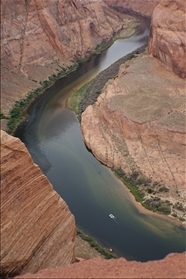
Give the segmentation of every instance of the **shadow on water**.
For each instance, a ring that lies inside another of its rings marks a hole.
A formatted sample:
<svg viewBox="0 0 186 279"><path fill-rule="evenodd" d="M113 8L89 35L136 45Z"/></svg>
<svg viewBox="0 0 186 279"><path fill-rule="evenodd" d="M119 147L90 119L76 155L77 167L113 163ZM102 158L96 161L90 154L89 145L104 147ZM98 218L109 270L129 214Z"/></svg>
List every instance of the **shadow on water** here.
<svg viewBox="0 0 186 279"><path fill-rule="evenodd" d="M150 215L140 213L131 200L128 190L114 176L111 171L99 162L87 149L83 141L78 121L74 113L65 107L66 99L80 86L121 57L143 45L147 35L147 29L145 28L135 36L127 39L119 40L112 45L108 50L101 54L93 57L85 64L82 64L77 70L66 77L58 81L32 104L29 110L28 118L19 126L15 134L18 137L25 143L33 159L39 166L52 184L54 188L63 198L67 203L76 220L77 225L86 233L93 237L104 246L112 249L119 256L123 256L130 260L138 260L143 261L160 259L172 252L181 252L185 250L185 230L181 227L177 226L173 221L165 219L149 214ZM111 213L117 217L113 221L109 216Z"/></svg>

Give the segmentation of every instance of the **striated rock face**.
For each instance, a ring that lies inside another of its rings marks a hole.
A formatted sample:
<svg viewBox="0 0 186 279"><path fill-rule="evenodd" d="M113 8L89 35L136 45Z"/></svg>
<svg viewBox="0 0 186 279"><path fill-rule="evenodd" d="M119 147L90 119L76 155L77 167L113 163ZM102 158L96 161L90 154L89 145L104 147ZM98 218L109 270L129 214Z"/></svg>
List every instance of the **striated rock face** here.
<svg viewBox="0 0 186 279"><path fill-rule="evenodd" d="M35 274L27 274L23 276L16 277L17 279L20 278L59 278L186 278L185 263L186 265L186 253L181 254L172 254L168 255L165 259L157 261L150 261L146 263L142 263L133 261L129 262L122 258L118 259L106 260L99 258L94 259L90 260L85 260L75 264L71 265L67 265L63 267L54 269L49 269L43 270Z"/></svg>
<svg viewBox="0 0 186 279"><path fill-rule="evenodd" d="M1 19L1 60L2 66L1 70L2 80L2 96L1 105L3 114L8 114L10 109L16 100L23 97L32 89L40 86L39 82L45 79L52 74L56 74L68 65L73 63L79 58L84 57L96 48L97 44L110 39L114 33L121 29L123 23L125 25L126 16L119 14L111 9L102 1L86 0L82 1L78 0L30 0L26 1L22 0L2 0Z"/></svg>
<svg viewBox="0 0 186 279"><path fill-rule="evenodd" d="M19 139L12 137L1 131L1 275L15 275L30 272L34 273L41 269L48 267L52 268L73 262L74 260L74 248L76 231L74 217L70 212L67 205L53 189L46 177L42 173L38 166L33 163L32 159L24 145Z"/></svg>
<svg viewBox="0 0 186 279"><path fill-rule="evenodd" d="M169 199L173 204L177 200L185 203L186 196L185 179L185 170L186 160L185 156L186 146L185 140L186 134L186 117L184 105L185 105L185 81L176 76L172 73L163 69L158 61L146 55L142 55L130 61L127 62L121 66L117 77L108 81L99 97L94 105L90 106L83 112L82 116L81 127L84 139L88 147L100 161L111 167L120 168L127 174L131 175L135 172L141 173L145 177L150 179L150 185L145 188L152 187L164 200ZM165 185L170 191L164 195L159 189Z"/></svg>
<svg viewBox="0 0 186 279"><path fill-rule="evenodd" d="M152 18L150 39L149 42L149 53L160 60L169 69L182 78L186 78L186 4L185 0L161 0L159 4L155 9Z"/></svg>
<svg viewBox="0 0 186 279"><path fill-rule="evenodd" d="M153 11L155 7L159 2L161 0L104 0L104 2L112 6L119 7L123 7L127 9L131 9L140 13L143 14L151 16Z"/></svg>

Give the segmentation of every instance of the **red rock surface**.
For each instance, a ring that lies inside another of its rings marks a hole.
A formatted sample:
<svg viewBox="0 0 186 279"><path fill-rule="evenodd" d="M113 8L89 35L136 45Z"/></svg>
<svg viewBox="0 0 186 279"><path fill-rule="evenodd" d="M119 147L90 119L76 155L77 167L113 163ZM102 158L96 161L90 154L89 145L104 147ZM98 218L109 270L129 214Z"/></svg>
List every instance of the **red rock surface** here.
<svg viewBox="0 0 186 279"><path fill-rule="evenodd" d="M135 11L139 12L139 13L151 16L153 11L155 7L159 2L161 0L104 0L104 2L110 5L119 7L120 6L128 9L132 9Z"/></svg>
<svg viewBox="0 0 186 279"><path fill-rule="evenodd" d="M30 272L34 273L43 268L50 268L73 262L74 260L74 251L76 230L74 217L69 210L67 205L57 193L53 190L52 186L47 179L42 173L38 166L33 163L32 159L23 143L17 138L8 135L1 130L1 275L15 275Z"/></svg>
<svg viewBox="0 0 186 279"><path fill-rule="evenodd" d="M186 15L186 0L161 0L159 4L156 7L153 13L151 27L151 31L149 43L149 53L160 60L165 66L176 74L183 78L186 78Z"/></svg>
<svg viewBox="0 0 186 279"><path fill-rule="evenodd" d="M154 190L154 196L162 197L162 200L168 200L173 204L178 201L182 203L183 207L186 207L186 190L185 183L186 171L185 167L186 163L186 148L185 143L186 133L186 129L185 125L186 121L185 108L185 81L171 72L164 69L159 61L147 55L142 55L122 65L119 72L116 77L108 81L97 100L93 105L87 107L83 113L81 119L81 128L84 139L88 147L98 159L109 167L113 167L117 169L121 168L126 174L131 175L135 172L141 173L143 177L150 179L148 186L138 186L145 194L145 200L153 196L146 191L150 188ZM159 190L162 186L166 186L169 190L165 193ZM184 213L180 212L181 216L183 217Z"/></svg>
<svg viewBox="0 0 186 279"><path fill-rule="evenodd" d="M15 101L23 97L32 89L40 86L39 82L44 80L53 74L57 74L64 67L89 54L104 40L108 40L112 37L113 33L121 29L123 23L125 23L125 17L119 15L108 7L103 1L86 0L82 1L78 0L31 0L27 1L21 0L2 0L1 7L1 80L2 94L1 98L2 112L7 115Z"/></svg>
<svg viewBox="0 0 186 279"><path fill-rule="evenodd" d="M71 265L68 265L54 269L50 269L42 270L36 274L28 274L21 276L16 277L16 279L21 278L34 278L32 279L41 278L171 278L186 278L186 253L181 254L172 254L168 255L165 259L157 261L151 261L144 263L132 261L130 263L123 258L118 259L106 260L99 258L89 260L85 260Z"/></svg>
<svg viewBox="0 0 186 279"><path fill-rule="evenodd" d="M12 275L36 272L40 269L51 268L63 265L65 266L54 269L41 270L38 274L26 275L22 278L139 278L186 278L185 268L186 260L186 254L171 254L163 260L144 263L134 262L128 262L124 259L112 260L95 259L68 265L66 264L74 261L75 221L66 204L53 189L49 182L32 160L25 147L19 140L9 136L1 131L1 259L2 275ZM76 60L90 53L103 39L108 40L114 32L120 29L123 21L101 1L75 0L31 0L27 1L19 0L2 0L1 19L2 28L1 36L2 58L2 103L3 112L7 113L15 101L21 97L25 96L30 89L38 87L40 81ZM184 11L183 1L171 1L165 0L155 9L152 27L152 35L149 46L149 51L179 75L184 77L184 49L183 30L179 27L183 25ZM153 1L153 6L147 6L151 1L124 1L128 7L145 14L151 14L156 1ZM182 143L183 133L181 124L171 126L176 136L170 138L176 141L174 148L182 160L180 153L184 145L177 142ZM170 119L172 114L164 117L161 124L164 129ZM179 182L183 180L183 172L175 172ZM178 164L176 159L174 166L175 171L179 167L184 167L184 163ZM167 144L163 144L163 151L172 150L172 146L167 148ZM170 25L173 29L168 36L166 30ZM183 119L179 110L177 120ZM179 85L176 89L182 95L182 90ZM144 133L149 141L148 128ZM120 4L121 0L112 0ZM159 156L164 164L164 157ZM164 26L163 18L167 19ZM142 145L139 150L144 150Z"/></svg>

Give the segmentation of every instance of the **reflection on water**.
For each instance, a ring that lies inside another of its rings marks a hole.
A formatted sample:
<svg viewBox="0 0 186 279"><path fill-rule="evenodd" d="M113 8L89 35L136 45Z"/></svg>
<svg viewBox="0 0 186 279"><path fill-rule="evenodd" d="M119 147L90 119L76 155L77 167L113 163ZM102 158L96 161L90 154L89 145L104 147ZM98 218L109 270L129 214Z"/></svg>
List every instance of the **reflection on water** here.
<svg viewBox="0 0 186 279"><path fill-rule="evenodd" d="M70 94L100 71L104 69L120 57L132 51L142 45L146 35L145 33L138 36L124 40L119 40L112 45L109 50L100 55L91 59L86 65L82 65L77 71L58 81L32 106L28 119L17 129L16 133L26 145L30 152L34 160L41 168L53 185L55 190L60 194L67 203L71 211L75 216L76 222L78 226L98 240L103 245L113 249L118 256L123 256L129 259L133 259L143 261L162 258L171 252L180 252L185 250L185 232L183 228L176 226L173 222L150 215L141 214L131 201L128 191L113 175L109 170L98 161L85 147L81 134L79 124L73 112L65 108L66 100ZM116 217L115 221L108 216L112 213Z"/></svg>

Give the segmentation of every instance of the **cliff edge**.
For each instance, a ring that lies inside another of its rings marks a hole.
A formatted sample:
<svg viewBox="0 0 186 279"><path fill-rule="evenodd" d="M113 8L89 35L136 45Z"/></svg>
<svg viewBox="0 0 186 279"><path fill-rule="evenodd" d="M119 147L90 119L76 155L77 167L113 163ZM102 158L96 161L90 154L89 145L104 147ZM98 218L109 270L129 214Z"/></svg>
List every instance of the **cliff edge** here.
<svg viewBox="0 0 186 279"><path fill-rule="evenodd" d="M81 261L81 262L54 269L49 269L43 270L35 274L28 274L21 276L16 277L16 279L21 278L29 279L30 278L36 279L37 278L172 278L186 278L185 263L186 265L186 252L181 254L172 254L168 255L165 259L157 261L151 261L144 263L137 262L133 261L129 262L124 259L125 258L106 260L97 258L95 259Z"/></svg>
<svg viewBox="0 0 186 279"><path fill-rule="evenodd" d="M28 272L34 273L43 268L55 267L75 261L74 251L76 230L74 217L69 210L67 205L63 199L54 191L52 186L47 179L42 173L38 166L34 164L32 159L23 143L18 139L7 134L1 130L1 275L4 276L8 275L11 276Z"/></svg>

